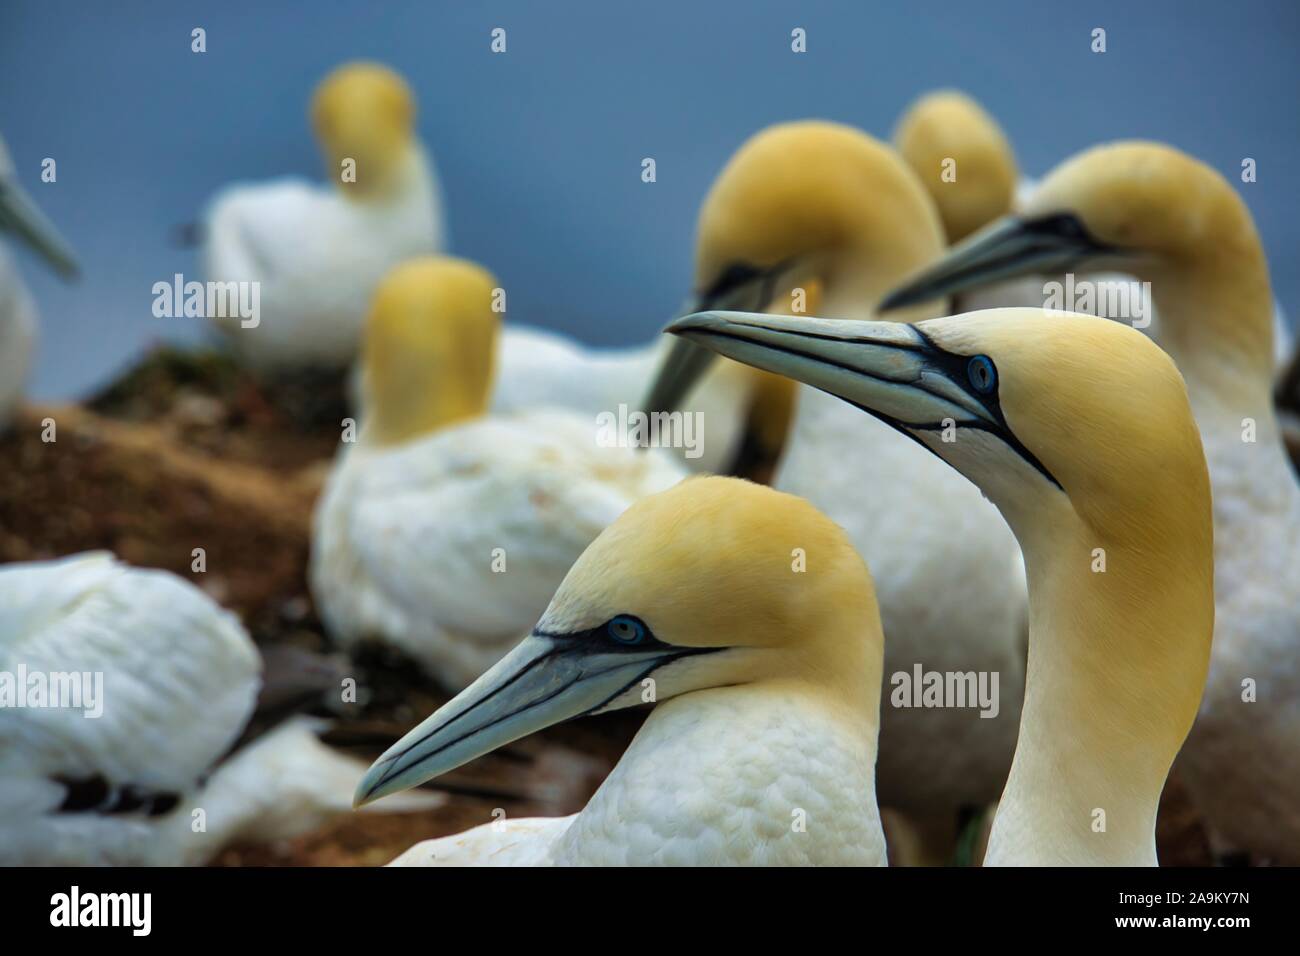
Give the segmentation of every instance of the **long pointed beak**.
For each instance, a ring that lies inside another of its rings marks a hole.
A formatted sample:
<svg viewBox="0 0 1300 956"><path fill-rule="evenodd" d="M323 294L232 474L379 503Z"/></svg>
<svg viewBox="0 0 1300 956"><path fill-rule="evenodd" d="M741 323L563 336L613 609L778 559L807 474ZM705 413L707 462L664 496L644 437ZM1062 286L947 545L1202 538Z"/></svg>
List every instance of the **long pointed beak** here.
<svg viewBox="0 0 1300 956"><path fill-rule="evenodd" d="M716 358L714 353L684 338L680 338L673 341L642 403L642 409L648 412L671 411L681 407L695 387L704 377Z"/></svg>
<svg viewBox="0 0 1300 956"><path fill-rule="evenodd" d="M535 633L524 639L512 652L384 753L366 772L355 793L354 806L358 807L395 792L415 786L508 743L556 723L602 709L663 664L696 651L659 645L642 651L624 648L594 649L589 641L567 636L554 637Z"/></svg>
<svg viewBox="0 0 1300 956"><path fill-rule="evenodd" d="M0 178L0 231L7 231L17 236L41 256L64 279L76 278L80 270L71 247L20 186L10 177Z"/></svg>
<svg viewBox="0 0 1300 956"><path fill-rule="evenodd" d="M1016 217L1006 217L991 224L954 247L943 256L887 295L877 309L882 313L948 296L1010 278L1036 274L1051 275L1069 272L1077 265L1115 254L1119 251L1092 240L1075 216L1066 213L1029 220Z"/></svg>
<svg viewBox="0 0 1300 956"><path fill-rule="evenodd" d="M945 373L946 354L939 351L913 326L893 322L836 320L716 311L687 316L672 323L666 330L740 362L803 382L850 402L902 430L932 430L949 417L959 424L999 425L997 415Z"/></svg>

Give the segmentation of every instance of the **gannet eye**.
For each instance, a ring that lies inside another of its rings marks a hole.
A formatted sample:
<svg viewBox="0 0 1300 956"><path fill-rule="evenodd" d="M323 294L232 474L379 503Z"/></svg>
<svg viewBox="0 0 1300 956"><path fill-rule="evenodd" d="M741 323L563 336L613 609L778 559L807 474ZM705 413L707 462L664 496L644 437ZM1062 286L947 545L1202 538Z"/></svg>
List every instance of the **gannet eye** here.
<svg viewBox="0 0 1300 956"><path fill-rule="evenodd" d="M606 626L607 633L611 639L620 644L631 645L640 643L645 637L646 629L643 623L634 617L621 615L610 620Z"/></svg>
<svg viewBox="0 0 1300 956"><path fill-rule="evenodd" d="M967 375L972 386L978 393L986 395L991 393L995 390L997 383L997 376L996 369L991 359L984 355L976 355L971 358L967 366Z"/></svg>

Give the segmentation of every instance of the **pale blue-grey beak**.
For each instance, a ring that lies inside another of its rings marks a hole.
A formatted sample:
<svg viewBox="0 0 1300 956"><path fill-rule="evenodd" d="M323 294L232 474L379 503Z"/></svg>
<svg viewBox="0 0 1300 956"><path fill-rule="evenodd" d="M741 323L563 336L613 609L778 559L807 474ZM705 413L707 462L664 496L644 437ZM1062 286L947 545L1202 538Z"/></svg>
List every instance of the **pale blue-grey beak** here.
<svg viewBox="0 0 1300 956"><path fill-rule="evenodd" d="M977 429L995 435L1055 485L1060 484L1012 432L1002 413L997 391L996 365L986 356L969 356L947 351L934 343L919 326L881 321L855 321L714 311L682 317L666 329L736 361L802 382L849 402L934 451L920 435L953 427Z"/></svg>
<svg viewBox="0 0 1300 956"><path fill-rule="evenodd" d="M551 635L533 633L477 680L385 752L363 776L353 800L357 808L386 795L415 786L528 734L571 718L601 710L629 692L637 692L641 680L666 663L702 649L672 647L656 641L644 647L620 647L601 640L600 629L575 634Z"/></svg>
<svg viewBox="0 0 1300 956"><path fill-rule="evenodd" d="M1123 251L1094 240L1076 216L1067 212L1032 218L1009 216L992 223L952 248L944 255L885 296L876 310L882 313L950 296L1006 279L1029 275L1060 275L1082 265L1093 267L1101 260L1122 257Z"/></svg>
<svg viewBox="0 0 1300 956"><path fill-rule="evenodd" d="M80 269L70 246L11 175L0 175L0 230L9 233L24 242L42 257L62 278L69 279L76 277Z"/></svg>

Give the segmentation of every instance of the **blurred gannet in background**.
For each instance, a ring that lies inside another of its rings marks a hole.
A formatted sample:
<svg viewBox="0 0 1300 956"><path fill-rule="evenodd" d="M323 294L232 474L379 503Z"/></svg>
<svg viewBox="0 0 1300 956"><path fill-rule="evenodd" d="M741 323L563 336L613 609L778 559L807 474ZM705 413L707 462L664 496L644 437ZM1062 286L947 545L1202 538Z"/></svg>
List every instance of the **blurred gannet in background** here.
<svg viewBox="0 0 1300 956"><path fill-rule="evenodd" d="M905 812L922 840L917 859L942 863L952 853L959 810L995 801L1011 763L1022 696L1027 598L1019 548L1001 516L971 484L913 444L898 441L888 427L815 390L800 387L778 376L764 376L765 404L776 419L768 431L789 437L774 486L805 497L843 527L873 572L887 635L885 675L912 674L918 664L926 671L998 674L999 715L982 719L977 708L883 708L878 779L881 805ZM737 309L787 311L795 288L819 289L818 314L843 319L871 316L876 303L899 279L938 257L945 247L939 219L921 184L891 148L850 127L824 122L794 122L769 128L747 141L720 175L700 213L696 287ZM713 356L708 351L683 340L672 350L647 403L653 409L676 407ZM929 317L937 309L914 312L912 318Z"/></svg>
<svg viewBox="0 0 1300 956"><path fill-rule="evenodd" d="M0 698L15 693L26 705L8 699L0 709L0 865L172 865L204 863L230 842L287 838L312 829L346 806L364 766L323 746L310 719L295 717L231 752L253 711L261 682L259 653L235 617L184 580L168 572L130 568L106 553L88 553L64 559L0 566ZM49 688L85 674L89 683L77 681L79 709L36 704L28 695L34 681ZM414 796L407 810L439 798Z"/></svg>
<svg viewBox="0 0 1300 956"><path fill-rule="evenodd" d="M1014 152L999 123L972 98L954 89L930 93L913 103L900 119L893 137L896 147L930 194L943 222L949 246L960 241L978 229L1012 212L1031 195L1036 183L1019 175ZM988 308L1021 306L1042 307L1046 296L1042 277L1008 279L952 298L951 312L970 312Z"/></svg>
<svg viewBox="0 0 1300 956"><path fill-rule="evenodd" d="M1001 309L905 325L712 312L685 318L669 328L721 353L820 387L878 418L930 450L978 485L1011 524L1024 552L1030 592L1030 645L1026 695L1015 759L993 823L985 865L1155 865L1155 815L1167 773L1195 717L1209 661L1214 615L1213 533L1208 472L1183 382L1170 359L1140 333L1116 323L1036 309ZM944 422L957 421L956 441L943 441ZM912 488L924 508L936 505L923 489ZM858 494L870 498L875 486L865 481Z"/></svg>
<svg viewBox="0 0 1300 956"><path fill-rule="evenodd" d="M315 515L310 571L313 594L330 633L346 647L371 638L399 647L453 691L465 687L525 635L583 549L634 500L677 482L683 473L667 456L630 447L599 447L597 419L545 408L510 416L487 416L499 320L491 305L496 281L486 270L461 259L425 257L399 265L379 284L365 334L363 353L366 416L356 443L341 450Z"/></svg>
<svg viewBox="0 0 1300 956"><path fill-rule="evenodd" d="M988 223L1010 212L1016 197L1018 174L1014 153L1001 127L975 100L956 90L931 92L911 105L900 120L892 138L898 151L918 177L938 209L950 245L957 242Z"/></svg>
<svg viewBox="0 0 1300 956"><path fill-rule="evenodd" d="M0 244L0 431L5 427L22 397L33 353L37 330L37 310L30 294L19 276L16 263ZM0 138L0 232L26 243L36 252L63 278L75 277L78 270L72 251L19 184L16 170L4 142Z"/></svg>
<svg viewBox="0 0 1300 956"><path fill-rule="evenodd" d="M251 281L260 282L260 323L244 328L237 316L213 318L246 363L264 369L301 366L344 367L354 359L373 288L386 271L408 257L438 251L444 243L440 189L431 163L414 130L416 102L400 75L378 64L359 62L338 67L321 82L312 99L311 118L326 158L329 185L318 185L293 176L261 184L235 184L215 196L206 213L201 259L205 280L220 282ZM350 163L356 178L345 178L345 165Z"/></svg>
<svg viewBox="0 0 1300 956"><path fill-rule="evenodd" d="M881 678L882 632L870 576L843 531L804 500L736 479L697 476L634 504L580 556L531 634L486 674L397 743L372 766L355 795L358 805L427 780L520 737L575 716L658 701L628 750L582 812L563 818L506 820L419 844L395 861L400 865L703 865L884 865L886 856L873 781Z"/></svg>
<svg viewBox="0 0 1300 956"><path fill-rule="evenodd" d="M1085 150L1049 175L1020 216L990 226L890 296L889 303L903 306L1000 276L1110 261L1151 285L1151 295L1163 320L1158 339L1185 376L1214 482L1217 630L1207 695L1180 764L1196 801L1218 835L1232 845L1266 857L1300 864L1300 581L1300 490L1281 441L1272 402L1273 302L1265 256L1250 213L1230 184L1213 169L1170 147L1154 143L1126 142ZM1257 687L1258 702L1245 702L1247 680Z"/></svg>

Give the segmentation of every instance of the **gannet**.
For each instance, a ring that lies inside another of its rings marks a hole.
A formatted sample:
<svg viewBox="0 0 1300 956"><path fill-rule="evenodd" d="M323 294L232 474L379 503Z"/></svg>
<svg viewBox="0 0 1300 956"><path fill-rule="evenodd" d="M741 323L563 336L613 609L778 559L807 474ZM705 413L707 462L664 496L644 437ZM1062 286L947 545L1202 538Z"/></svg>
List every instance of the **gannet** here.
<svg viewBox="0 0 1300 956"><path fill-rule="evenodd" d="M775 432L789 435L774 486L806 498L844 527L874 573L888 641L884 674L912 674L918 664L926 671L998 673L1001 710L996 718L981 718L976 709L883 707L878 778L882 805L904 811L921 831L922 860L941 863L951 855L959 809L995 801L1010 767L1023 688L1026 593L1019 549L1001 516L970 484L917 447L898 442L887 427L812 389L799 389L780 377L765 375L766 405L778 411ZM818 290L813 314L844 319L871 316L875 304L898 279L940 256L944 248L943 230L928 194L893 149L850 127L824 122L795 122L769 128L748 141L720 175L701 210L695 287L730 308L784 312L792 307L791 289ZM647 403L653 408L674 407L712 356L684 342L672 351ZM924 319L941 311L921 309L909 317ZM793 400L793 427L783 426Z"/></svg>
<svg viewBox="0 0 1300 956"><path fill-rule="evenodd" d="M1015 757L990 835L985 865L1154 865L1156 808L1168 771L1194 719L1207 672L1214 619L1213 534L1208 471L1183 382L1171 360L1139 332L1119 324L1042 309L1000 309L904 325L714 312L681 319L668 329L728 356L824 389L910 437L974 482L1004 514L1023 550L1029 582L1030 618L1027 688ZM957 423L952 442L944 440L945 419ZM921 508L939 504L914 488ZM869 497L875 489L865 482L859 493Z"/></svg>
<svg viewBox="0 0 1300 956"><path fill-rule="evenodd" d="M0 245L0 430L7 424L22 396L32 358L37 332L37 313L34 301L19 276L15 262L4 248ZM17 173L4 141L0 138L0 231L27 244L64 278L73 278L78 269L72 250L18 183Z"/></svg>
<svg viewBox="0 0 1300 956"><path fill-rule="evenodd" d="M100 551L62 559L0 566L0 865L174 865L203 863L229 842L286 838L316 827L331 814L346 808L364 766L323 746L311 718L292 718L233 752L232 747L253 712L261 681L259 653L237 619L193 586L169 572L135 569Z"/></svg>
<svg viewBox="0 0 1300 956"><path fill-rule="evenodd" d="M1272 858L1300 864L1300 715L1294 704L1300 689L1300 491L1282 445L1271 399L1273 304L1265 256L1249 211L1228 182L1211 168L1168 146L1143 142L1126 142L1090 149L1066 162L1044 180L1022 215L992 225L889 297L898 305L983 282L988 277L1112 262L1149 284L1161 322L1159 340L1184 374L1205 446L1214 488L1218 625L1210 679L1202 711L1181 763L1194 799L1226 843ZM1257 690L1257 702L1247 703L1248 680Z"/></svg>
<svg viewBox="0 0 1300 956"><path fill-rule="evenodd" d="M582 811L566 818L503 820L413 847L394 862L399 865L884 864L886 857L873 780L878 720L883 636L870 575L842 530L802 499L737 479L698 476L634 504L579 557L530 635L477 681L387 751L368 771L355 796L359 805L424 781L529 733L573 717L652 702L657 704L623 757Z"/></svg>
<svg viewBox="0 0 1300 956"><path fill-rule="evenodd" d="M634 500L677 482L684 474L668 457L630 447L600 447L597 420L546 407L510 416L487 415L499 316L492 307L496 279L478 265L450 258L422 257L397 266L380 283L366 328L363 355L366 416L355 444L343 446L315 514L310 567L311 588L329 632L346 647L373 638L396 645L454 691L466 686L526 634L570 566L594 537Z"/></svg>
<svg viewBox="0 0 1300 956"><path fill-rule="evenodd" d="M411 256L439 251L444 241L440 189L433 166L414 131L415 101L408 86L398 74L378 64L360 62L345 64L327 76L315 90L310 115L326 160L328 185L316 185L294 176L260 184L233 184L215 197L206 212L201 264L205 279L211 282L258 281L260 314L254 319L211 316L244 361L262 369L310 365L343 368L354 358L373 287L388 269Z"/></svg>
<svg viewBox="0 0 1300 956"><path fill-rule="evenodd" d="M949 243L955 243L1011 210L1017 192L1018 172L1013 150L999 124L973 98L952 89L930 93L913 103L900 119L892 138L898 150L932 198L941 217Z"/></svg>
<svg viewBox="0 0 1300 956"><path fill-rule="evenodd" d="M930 194L943 221L949 245L956 243L980 228L1014 211L1031 195L1036 183L1020 175L1012 146L1000 125L980 104L966 94L953 90L942 90L925 95L912 104L901 117L892 137L896 147ZM1043 280L1020 277L951 297L951 312L966 312L997 307L1044 306Z"/></svg>

